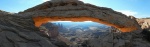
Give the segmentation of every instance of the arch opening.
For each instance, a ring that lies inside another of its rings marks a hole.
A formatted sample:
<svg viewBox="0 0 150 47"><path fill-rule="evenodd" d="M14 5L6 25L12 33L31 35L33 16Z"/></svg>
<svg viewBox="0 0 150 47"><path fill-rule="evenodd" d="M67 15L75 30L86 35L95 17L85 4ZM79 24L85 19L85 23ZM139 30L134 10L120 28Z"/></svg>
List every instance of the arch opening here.
<svg viewBox="0 0 150 47"><path fill-rule="evenodd" d="M49 21L49 22L41 24L39 27L40 31L44 32L42 33L56 40L61 41L65 43L70 46L79 45L83 44L87 40L93 39L100 38L100 36L104 36L113 31L113 32L120 33L120 31L113 27L109 26L99 23L91 21L76 22L68 21Z"/></svg>
<svg viewBox="0 0 150 47"><path fill-rule="evenodd" d="M103 20L96 18L85 16L80 17L82 16L79 17L64 17L52 16L50 17L46 16L42 17L44 16L40 16L36 17L33 17L34 23L35 21L35 26L38 27L42 24L45 23L47 23L49 21L68 21L77 22L90 21L101 23L106 25L114 27L118 29L122 32L130 32L135 30L138 28L132 27L125 27L121 25L117 25Z"/></svg>

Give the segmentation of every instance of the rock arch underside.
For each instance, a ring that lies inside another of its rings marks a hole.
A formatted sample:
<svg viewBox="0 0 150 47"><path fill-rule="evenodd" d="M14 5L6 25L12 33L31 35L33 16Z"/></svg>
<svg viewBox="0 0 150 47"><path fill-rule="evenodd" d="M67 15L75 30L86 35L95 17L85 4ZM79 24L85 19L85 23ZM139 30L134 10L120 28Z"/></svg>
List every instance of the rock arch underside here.
<svg viewBox="0 0 150 47"><path fill-rule="evenodd" d="M28 9L22 12L20 12L16 14L11 14L5 13L0 11L0 40L0 47L61 47L57 45L52 43L52 42L49 37L42 34L41 34L38 28L42 23L45 23L49 21L75 21L73 22L80 21L92 21L97 22L111 26L115 27L123 32L124 33L110 33L104 36L104 38L94 39L89 41L88 45L94 45L93 47L130 47L150 47L150 43L144 39L143 40L142 35L140 32L142 31L139 25L135 20L136 19L132 19L121 13L115 11L110 8L103 7L99 7L89 4L81 2L83 1L73 0L51 0L38 5L34 7ZM66 47L68 46L63 46ZM97 44L98 42L98 46Z"/></svg>

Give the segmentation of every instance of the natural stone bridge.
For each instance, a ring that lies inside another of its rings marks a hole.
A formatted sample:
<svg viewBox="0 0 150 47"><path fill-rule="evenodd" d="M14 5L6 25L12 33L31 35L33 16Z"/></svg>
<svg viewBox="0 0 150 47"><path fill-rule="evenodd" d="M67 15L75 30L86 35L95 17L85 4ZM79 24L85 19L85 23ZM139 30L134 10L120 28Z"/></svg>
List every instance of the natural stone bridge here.
<svg viewBox="0 0 150 47"><path fill-rule="evenodd" d="M117 12L109 8L102 7L98 7L90 4L86 4L80 1L76 0L52 0L44 3L28 9L23 12L22 12L15 14L6 14L0 13L1 14L0 17L0 47L51 47L57 47L57 46L52 44L48 37L41 34L39 31L38 27L43 23L45 23L49 21L68 21L92 21L97 22L111 26L115 27L122 31L122 32L126 32L124 34L113 37L115 36L111 34L106 36L108 36L106 40L105 38L101 38L105 40L105 41L102 40L101 42L106 42L104 43L106 44L102 43L101 47L102 46L110 47L114 45L115 46L123 46L127 43L126 40L130 41L134 41L129 43L131 43L135 45L139 45L139 43L133 43L136 42L140 38L138 35L138 37L133 33L133 34L129 32L142 32L141 31L141 29L138 23L133 19L131 19L125 15L119 12ZM122 37L122 39L119 39L114 37ZM145 46L148 46L149 45L142 43L144 44L139 46L147 45ZM140 42L142 41L143 43L143 40L140 40ZM121 43L123 45L118 45ZM125 35L126 37L123 36ZM118 41L113 41L116 40ZM145 40L144 42L146 43ZM140 33L136 33L138 34ZM135 38L137 37L137 39ZM133 40L134 39L136 40ZM114 43L116 44L113 44Z"/></svg>
<svg viewBox="0 0 150 47"><path fill-rule="evenodd" d="M136 21L127 17L127 16L119 12L117 12L109 8L102 7L98 7L90 4L84 4L83 2L75 0L59 0L61 1L52 0L36 6L32 8L28 9L21 13L21 16L28 17L33 17L34 23L35 21L35 26L38 26L36 27L40 26L40 24L50 21L63 21L67 20L68 21L90 21L102 23L107 25L116 27L117 28L123 32L129 32L137 30L141 29L140 28L140 27Z"/></svg>

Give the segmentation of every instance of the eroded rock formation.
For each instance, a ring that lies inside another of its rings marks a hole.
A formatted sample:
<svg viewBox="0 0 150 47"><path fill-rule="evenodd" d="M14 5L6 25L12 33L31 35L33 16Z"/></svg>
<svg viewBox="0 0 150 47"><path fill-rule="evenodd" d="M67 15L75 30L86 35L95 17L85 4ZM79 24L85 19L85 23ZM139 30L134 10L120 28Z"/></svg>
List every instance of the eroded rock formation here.
<svg viewBox="0 0 150 47"><path fill-rule="evenodd" d="M98 7L90 4L86 4L80 1L76 0L53 0L46 2L42 4L36 6L14 15L15 14L1 14L0 19L0 47L61 47L63 46L58 44L62 44L60 41L60 43L57 41L52 41L49 37L42 34L36 26L38 26L42 23L44 23L48 21L63 20L80 21L89 20L99 22L108 25L113 26L117 28L123 32L126 32L124 33L108 33L108 34L101 37L97 39L93 39L89 40L89 45L93 46L94 47L98 47L99 46L95 44L101 43L98 45L100 45L99 47L136 47L150 47L150 44L146 40L142 38L142 34L140 34L141 30L141 29L137 22L134 20L119 12L117 12L109 8L102 7ZM76 20L78 19L76 18L82 18L80 19ZM94 46L92 45L96 45ZM109 45L106 45L107 44Z"/></svg>
<svg viewBox="0 0 150 47"><path fill-rule="evenodd" d="M141 19L137 19L137 20L140 25L142 29L150 29L150 19L148 18L145 18Z"/></svg>
<svg viewBox="0 0 150 47"><path fill-rule="evenodd" d="M0 47L50 47L48 46L57 47L51 43L48 38L43 36L39 31L38 28L37 29L34 25L34 23L32 19L33 18L25 18L12 15L2 15L4 16L0 16L0 40L1 38L0 43Z"/></svg>
<svg viewBox="0 0 150 47"><path fill-rule="evenodd" d="M37 22L41 22L36 20L35 19L38 19L39 17L44 19L43 17L47 18L50 17L54 19L56 17L57 17L59 18L55 20L70 20L71 17L72 21L77 21L77 19L72 19L74 16L74 18L78 18L82 17L87 18L87 20L89 20L92 18L95 18L96 20L96 22L98 22L112 26L113 26L119 29L123 32L128 32L133 31L141 29L140 28L137 22L132 22L135 21L129 18L125 15L119 12L117 12L109 8L102 7L98 7L90 4L84 4L83 2L75 0L56 0L58 1L52 0L36 6L32 8L28 9L21 13L20 13L21 15L19 16L30 17L34 17L32 18L36 21L35 22L36 25ZM80 19L84 20L82 18ZM90 19L89 18L87 17L90 17ZM49 20L51 20L50 18ZM93 19L92 21L94 21ZM43 23L42 21L41 23Z"/></svg>

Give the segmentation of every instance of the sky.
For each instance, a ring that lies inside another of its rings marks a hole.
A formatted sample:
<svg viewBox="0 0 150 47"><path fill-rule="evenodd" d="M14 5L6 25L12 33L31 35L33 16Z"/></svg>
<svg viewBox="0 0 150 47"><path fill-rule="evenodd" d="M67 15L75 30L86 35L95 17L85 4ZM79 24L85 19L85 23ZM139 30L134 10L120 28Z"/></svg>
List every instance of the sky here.
<svg viewBox="0 0 150 47"><path fill-rule="evenodd" d="M79 0L82 1L85 3L87 3L95 5L101 7L106 7L111 8L116 11L123 12L121 13L125 14L129 16L130 15L134 16L138 18L141 18L150 17L150 0ZM26 9L31 8L46 1L49 1L47 0L1 0L0 3L0 10L7 11L8 12L15 13L26 10Z"/></svg>

